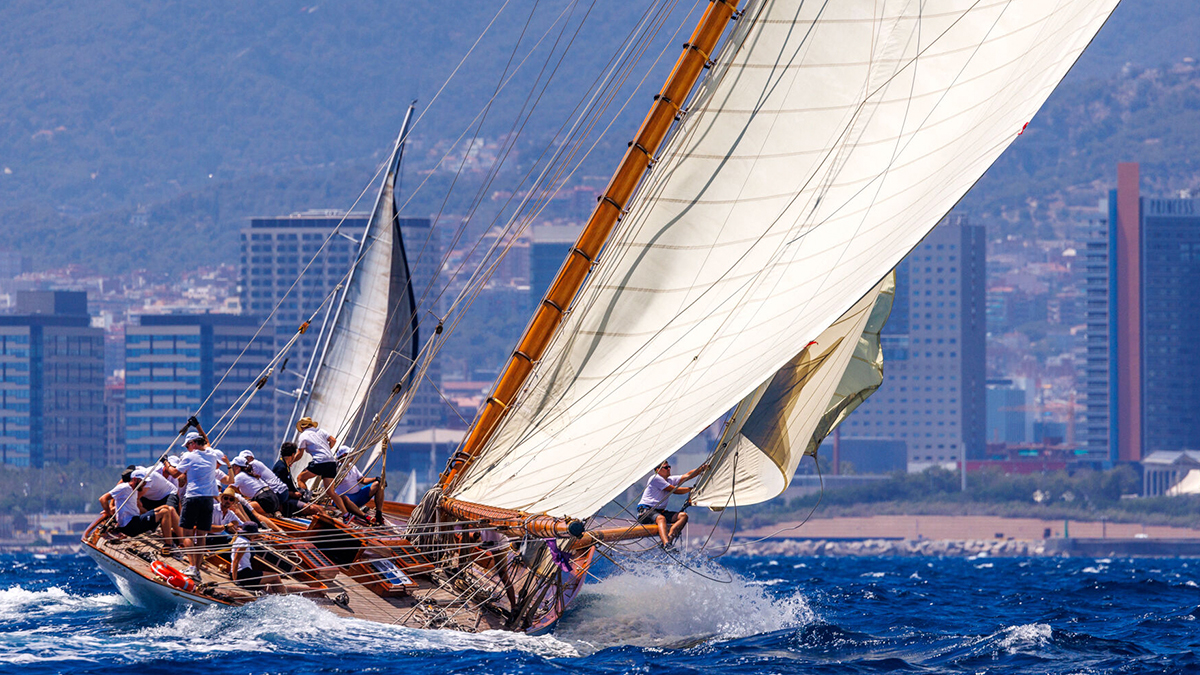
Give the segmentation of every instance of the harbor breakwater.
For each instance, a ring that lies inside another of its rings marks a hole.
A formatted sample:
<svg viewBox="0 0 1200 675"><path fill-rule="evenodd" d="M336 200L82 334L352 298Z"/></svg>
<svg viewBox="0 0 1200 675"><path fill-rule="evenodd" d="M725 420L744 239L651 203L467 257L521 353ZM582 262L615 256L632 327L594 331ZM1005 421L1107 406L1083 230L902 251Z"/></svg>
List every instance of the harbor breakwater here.
<svg viewBox="0 0 1200 675"><path fill-rule="evenodd" d="M1000 539L947 540L886 538L868 539L811 539L782 538L754 541L736 542L730 553L734 555L774 557L805 556L928 557L1200 557L1200 541L1188 539L1111 539L1055 538L1034 540Z"/></svg>

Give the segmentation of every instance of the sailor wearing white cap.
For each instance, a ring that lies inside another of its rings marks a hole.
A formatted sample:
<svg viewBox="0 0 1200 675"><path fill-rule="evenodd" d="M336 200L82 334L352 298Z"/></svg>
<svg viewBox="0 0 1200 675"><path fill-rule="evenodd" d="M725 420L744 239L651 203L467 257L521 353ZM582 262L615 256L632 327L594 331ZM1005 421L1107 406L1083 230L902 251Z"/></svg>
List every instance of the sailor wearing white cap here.
<svg viewBox="0 0 1200 675"><path fill-rule="evenodd" d="M165 504L178 511L179 506L177 486L162 474L159 469L150 470L145 467L138 467L131 475L144 483L140 499L142 507L145 511L152 511Z"/></svg>
<svg viewBox="0 0 1200 675"><path fill-rule="evenodd" d="M280 512L279 498L266 482L255 476L251 473L249 460L244 456L238 456L231 462L231 474L233 478L233 486L253 504L258 506L265 515L274 515Z"/></svg>
<svg viewBox="0 0 1200 675"><path fill-rule="evenodd" d="M187 538L183 544L191 548L198 533L207 533L211 527L214 499L221 491L218 476L218 463L223 456L208 448L203 435L191 431L184 439L188 451L182 456L175 468L180 472L180 487L184 492L180 526ZM190 553L191 565L184 573L199 581L199 568L202 562L202 554L198 552Z"/></svg>

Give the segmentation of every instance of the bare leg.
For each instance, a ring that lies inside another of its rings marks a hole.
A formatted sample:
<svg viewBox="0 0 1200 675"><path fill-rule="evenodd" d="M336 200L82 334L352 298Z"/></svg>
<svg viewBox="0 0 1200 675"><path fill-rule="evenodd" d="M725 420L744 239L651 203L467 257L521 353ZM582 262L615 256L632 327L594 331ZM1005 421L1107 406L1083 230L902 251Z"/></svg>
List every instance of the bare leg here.
<svg viewBox="0 0 1200 675"><path fill-rule="evenodd" d="M174 538L177 528L176 524L173 520L174 511L168 506L163 505L155 509L155 517L160 530L161 536L166 546L170 546L174 544Z"/></svg>
<svg viewBox="0 0 1200 675"><path fill-rule="evenodd" d="M379 480L371 484L372 495L374 499L375 513L375 525L384 525L383 505L384 503L384 491Z"/></svg>
<svg viewBox="0 0 1200 675"><path fill-rule="evenodd" d="M193 528L189 528L185 531L188 537L184 539L184 546L189 549L188 557L191 566L199 570L202 560L202 555L199 551L195 550L195 542L199 541L197 534L199 529Z"/></svg>
<svg viewBox="0 0 1200 675"><path fill-rule="evenodd" d="M261 505L257 502L251 500L250 505L251 509L259 516L264 517L264 518L270 516Z"/></svg>
<svg viewBox="0 0 1200 675"><path fill-rule="evenodd" d="M365 513L346 496L339 496L343 511L346 511L352 513L356 516L361 518L366 519Z"/></svg>
<svg viewBox="0 0 1200 675"><path fill-rule="evenodd" d="M669 544L668 532L666 521L666 517L660 513L656 515L655 521L659 532L660 539L664 547Z"/></svg>
<svg viewBox="0 0 1200 675"><path fill-rule="evenodd" d="M668 537L668 541L673 541L679 534L687 523L688 517L686 513L679 513L670 530Z"/></svg>
<svg viewBox="0 0 1200 675"><path fill-rule="evenodd" d="M293 514L297 516L314 515L324 514L324 509L314 504L304 502L300 502L301 508Z"/></svg>

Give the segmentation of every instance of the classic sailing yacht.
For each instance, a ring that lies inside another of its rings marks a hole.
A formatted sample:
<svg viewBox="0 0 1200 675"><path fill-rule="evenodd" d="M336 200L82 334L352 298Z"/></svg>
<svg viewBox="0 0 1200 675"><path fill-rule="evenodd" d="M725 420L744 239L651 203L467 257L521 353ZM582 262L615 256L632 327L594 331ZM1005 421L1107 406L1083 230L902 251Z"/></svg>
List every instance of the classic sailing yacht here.
<svg viewBox="0 0 1200 675"><path fill-rule="evenodd" d="M273 570L338 613L419 627L539 631L550 627L578 592L593 557L617 540L655 537L653 526L596 521L598 510L731 408L735 410L692 503L716 509L764 501L784 491L801 460L882 381L878 335L892 302L891 270L936 224L1019 134L1115 8L1114 0L718 0L709 3L589 220L439 482L416 505L387 503L385 527L348 526L330 518L272 519L282 531L259 543L277 554ZM368 282L348 285L327 329L304 408L347 428L359 455L380 453L424 368L446 336L440 324L418 350L409 294L363 267L352 273ZM184 591L159 580L147 564L164 562L147 536L128 539L97 529L84 543L124 592L135 584L187 602L240 604L254 598L224 581ZM373 228L359 260L395 249L397 240ZM395 205L381 194L371 223L391 224ZM389 262L369 267L396 273L394 252ZM217 566L226 551L207 551Z"/></svg>

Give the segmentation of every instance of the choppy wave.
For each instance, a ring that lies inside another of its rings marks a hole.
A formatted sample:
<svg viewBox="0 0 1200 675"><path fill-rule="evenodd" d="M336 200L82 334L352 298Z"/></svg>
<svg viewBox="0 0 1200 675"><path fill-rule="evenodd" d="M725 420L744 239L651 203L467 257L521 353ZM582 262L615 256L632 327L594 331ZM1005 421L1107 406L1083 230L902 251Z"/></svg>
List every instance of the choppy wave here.
<svg viewBox="0 0 1200 675"><path fill-rule="evenodd" d="M958 559L733 559L717 564L685 559L686 569L664 559L646 559L585 588L578 603L549 637L500 632L477 634L417 630L339 618L303 598L272 597L241 608L216 607L155 615L125 604L89 560L0 557L0 671L29 675L123 671L207 675L240 672L397 672L406 675L440 675L444 672L613 675L635 671L667 674L789 672L853 674L902 672L1051 674L1199 672L1195 569L1180 561L993 559L994 568Z"/></svg>
<svg viewBox="0 0 1200 675"><path fill-rule="evenodd" d="M732 573L702 559L688 559L688 567L643 565L613 575L585 587L573 611L560 622L554 634L593 646L630 645L676 646L689 645L708 639L730 639L801 626L814 620L815 616L805 597L795 592L780 596L771 594L764 586L774 585L777 579L753 580Z"/></svg>
<svg viewBox="0 0 1200 675"><path fill-rule="evenodd" d="M56 586L41 590L28 590L19 585L0 590L0 621L5 622L22 621L50 615L85 611L118 605L124 602L118 594L111 594L87 596L76 595Z"/></svg>

